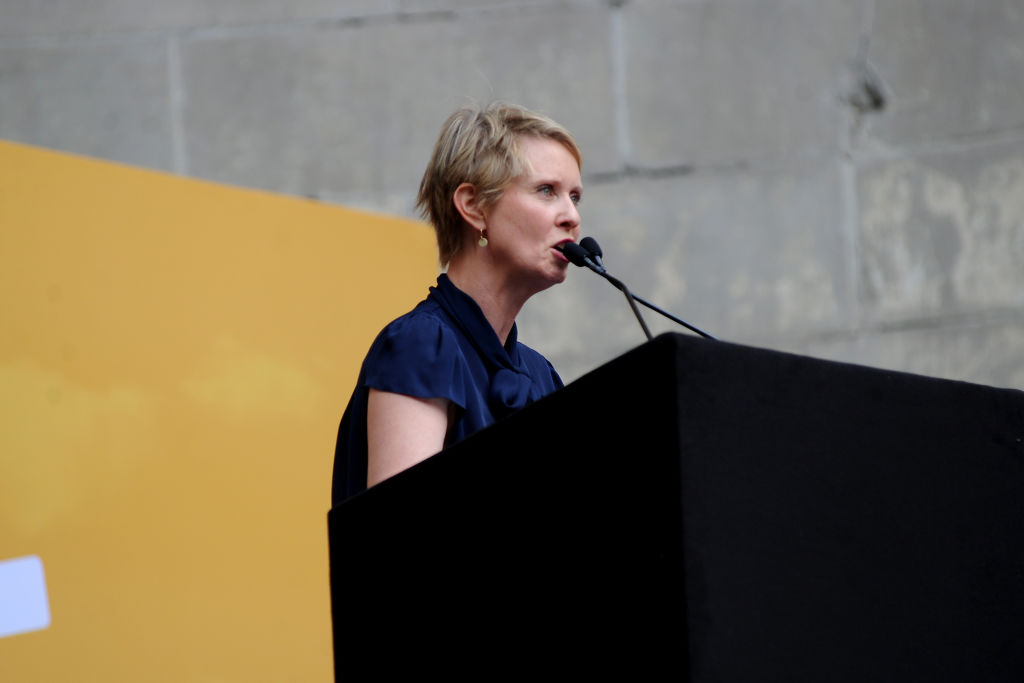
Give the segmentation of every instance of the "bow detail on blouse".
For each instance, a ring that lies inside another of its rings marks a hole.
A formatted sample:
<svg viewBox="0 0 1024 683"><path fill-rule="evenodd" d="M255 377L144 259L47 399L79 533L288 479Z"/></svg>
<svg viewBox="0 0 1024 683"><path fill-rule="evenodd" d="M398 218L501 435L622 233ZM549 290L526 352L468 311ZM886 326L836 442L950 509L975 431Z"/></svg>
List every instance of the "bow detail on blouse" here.
<svg viewBox="0 0 1024 683"><path fill-rule="evenodd" d="M513 324L507 343L503 346L477 303L467 294L458 289L449 279L445 273L438 277L437 287L431 287L431 293L438 303L462 329L491 371L491 381L488 391L488 403L495 419L511 414L543 396L543 392L525 371L520 369L521 361L517 344L517 326ZM472 311L472 315L464 315L467 310Z"/></svg>
<svg viewBox="0 0 1024 683"><path fill-rule="evenodd" d="M520 409L533 401L531 394L535 385L530 377L516 371L502 368L493 377L489 388L488 401L496 418Z"/></svg>

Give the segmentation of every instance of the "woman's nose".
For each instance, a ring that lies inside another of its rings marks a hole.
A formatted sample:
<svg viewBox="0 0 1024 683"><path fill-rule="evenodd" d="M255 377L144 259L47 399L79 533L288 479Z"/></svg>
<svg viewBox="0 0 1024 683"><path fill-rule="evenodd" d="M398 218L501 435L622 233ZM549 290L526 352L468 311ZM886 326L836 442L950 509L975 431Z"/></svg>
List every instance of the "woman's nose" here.
<svg viewBox="0 0 1024 683"><path fill-rule="evenodd" d="M568 230L578 230L580 223L580 216L577 205L573 201L569 200L568 205L560 222L561 226Z"/></svg>

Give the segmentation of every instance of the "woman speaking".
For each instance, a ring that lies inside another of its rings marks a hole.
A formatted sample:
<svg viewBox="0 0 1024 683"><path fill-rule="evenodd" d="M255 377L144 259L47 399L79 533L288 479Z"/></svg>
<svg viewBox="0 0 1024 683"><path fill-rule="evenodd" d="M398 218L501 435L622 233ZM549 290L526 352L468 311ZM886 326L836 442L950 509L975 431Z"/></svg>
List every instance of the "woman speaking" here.
<svg viewBox="0 0 1024 683"><path fill-rule="evenodd" d="M341 420L335 456L332 506L403 470L562 386L562 381L545 357L518 341L515 318L529 297L565 279L569 263L559 246L578 238L580 226L581 154L569 131L550 119L517 106L500 103L483 108L460 108L446 120L420 185L417 206L436 231L440 263L447 267L422 303L384 328L374 341L362 365L357 385Z"/></svg>

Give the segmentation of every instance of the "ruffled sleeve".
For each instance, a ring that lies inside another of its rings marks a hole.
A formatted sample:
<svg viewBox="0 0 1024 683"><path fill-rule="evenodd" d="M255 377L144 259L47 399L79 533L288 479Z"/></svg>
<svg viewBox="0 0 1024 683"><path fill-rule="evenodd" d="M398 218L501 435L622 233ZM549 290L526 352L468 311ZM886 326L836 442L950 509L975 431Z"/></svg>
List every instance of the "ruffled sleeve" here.
<svg viewBox="0 0 1024 683"><path fill-rule="evenodd" d="M413 313L393 322L382 331L371 348L364 363L364 387L423 398L446 398L462 408L467 406L466 387L469 383L467 363L462 350L451 329L434 316L427 313Z"/></svg>

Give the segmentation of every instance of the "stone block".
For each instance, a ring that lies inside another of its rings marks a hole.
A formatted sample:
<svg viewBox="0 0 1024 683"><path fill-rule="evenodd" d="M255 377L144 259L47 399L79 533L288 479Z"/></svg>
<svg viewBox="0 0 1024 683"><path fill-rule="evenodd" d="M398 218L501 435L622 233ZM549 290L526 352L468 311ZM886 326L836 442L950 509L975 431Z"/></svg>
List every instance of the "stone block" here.
<svg viewBox="0 0 1024 683"><path fill-rule="evenodd" d="M856 51L861 21L861 4L840 0L810 3L799 0L722 0L714 2L667 2L656 0L639 0L625 4L626 74L631 163L643 167L687 165L728 165L761 158L807 157L833 153L838 147L846 115L841 91Z"/></svg>
<svg viewBox="0 0 1024 683"><path fill-rule="evenodd" d="M69 44L42 46L0 47L0 138L157 169L170 170L172 163L171 125L168 92L168 50L164 39L130 41L119 44Z"/></svg>
<svg viewBox="0 0 1024 683"><path fill-rule="evenodd" d="M846 326L854 313L846 227L841 219L844 196L842 175L835 165L803 165L757 173L697 174L666 178L636 178L587 186L582 204L583 233L596 237L605 252L605 266L634 292L676 316L720 338L735 341L779 338ZM598 275L574 268L567 282L531 300L522 316L523 330L536 330L536 344L570 374L585 371L646 340L623 295ZM651 310L640 308L652 332L687 331Z"/></svg>
<svg viewBox="0 0 1024 683"><path fill-rule="evenodd" d="M604 11L594 11L573 19L578 32L564 36L556 11L533 7L456 16L235 37L185 39L181 46L188 167L192 174L220 181L350 203L364 208L405 206L407 214L442 122L456 107L473 100L507 99L549 114L578 134L588 170L617 164L613 142L607 139L611 106L607 62L597 41L607 36Z"/></svg>
<svg viewBox="0 0 1024 683"><path fill-rule="evenodd" d="M460 60L465 69L477 72L481 100L500 98L520 103L549 115L570 129L583 151L585 175L621 169L622 161L615 133L615 97L612 74L610 9L602 3L590 3L575 7L572 3L524 3L523 8L510 7L465 15L460 22L462 29Z"/></svg>
<svg viewBox="0 0 1024 683"><path fill-rule="evenodd" d="M1024 5L1018 0L977 0L967 3L957 0L908 0L901 2L876 2L868 57L888 91L889 105L877 116L871 118L868 130L871 138L890 147L900 147L1024 127Z"/></svg>
<svg viewBox="0 0 1024 683"><path fill-rule="evenodd" d="M874 164L861 168L858 175L861 297L868 320L888 322L949 313L1024 306L1024 142L1011 145L982 145Z"/></svg>

